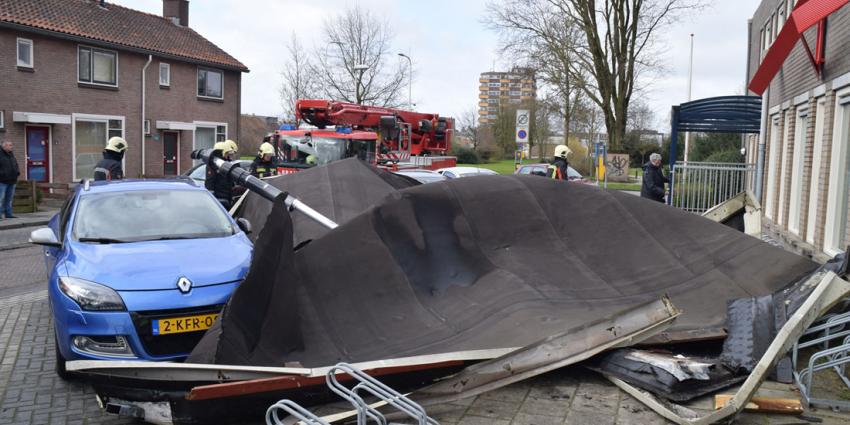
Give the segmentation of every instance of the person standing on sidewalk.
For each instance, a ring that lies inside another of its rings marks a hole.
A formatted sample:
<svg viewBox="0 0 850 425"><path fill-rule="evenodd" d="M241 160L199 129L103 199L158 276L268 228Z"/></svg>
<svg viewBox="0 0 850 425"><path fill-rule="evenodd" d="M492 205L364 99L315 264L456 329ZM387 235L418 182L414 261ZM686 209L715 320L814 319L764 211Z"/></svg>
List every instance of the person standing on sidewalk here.
<svg viewBox="0 0 850 425"><path fill-rule="evenodd" d="M669 179L663 175L661 168L661 162L662 158L660 154L656 153L651 153L649 162L643 165L643 180L641 190L641 197L647 198L664 203L666 191L665 188L665 183L669 183Z"/></svg>
<svg viewBox="0 0 850 425"><path fill-rule="evenodd" d="M17 179L20 174L18 164L13 152L13 144L9 141L2 141L0 144L0 213L5 214L5 218L15 218L12 209L12 205Z"/></svg>

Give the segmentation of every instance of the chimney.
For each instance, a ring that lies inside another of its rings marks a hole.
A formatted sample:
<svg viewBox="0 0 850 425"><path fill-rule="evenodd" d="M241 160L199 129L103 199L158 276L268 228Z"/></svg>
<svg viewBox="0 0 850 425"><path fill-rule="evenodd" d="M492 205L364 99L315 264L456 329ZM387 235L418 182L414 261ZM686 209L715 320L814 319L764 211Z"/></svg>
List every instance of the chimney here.
<svg viewBox="0 0 850 425"><path fill-rule="evenodd" d="M188 26L189 9L189 0L163 0L163 16L178 25L186 27Z"/></svg>

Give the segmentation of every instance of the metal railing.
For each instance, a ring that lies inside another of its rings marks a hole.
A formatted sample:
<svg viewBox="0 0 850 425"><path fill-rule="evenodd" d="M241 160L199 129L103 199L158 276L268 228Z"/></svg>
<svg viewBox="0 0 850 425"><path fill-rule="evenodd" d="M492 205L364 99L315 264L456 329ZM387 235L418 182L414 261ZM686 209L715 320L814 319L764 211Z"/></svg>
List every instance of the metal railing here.
<svg viewBox="0 0 850 425"><path fill-rule="evenodd" d="M674 164L673 176L670 187L671 205L684 210L700 214L746 190L750 176L755 173L755 165L742 163L690 162L682 162Z"/></svg>

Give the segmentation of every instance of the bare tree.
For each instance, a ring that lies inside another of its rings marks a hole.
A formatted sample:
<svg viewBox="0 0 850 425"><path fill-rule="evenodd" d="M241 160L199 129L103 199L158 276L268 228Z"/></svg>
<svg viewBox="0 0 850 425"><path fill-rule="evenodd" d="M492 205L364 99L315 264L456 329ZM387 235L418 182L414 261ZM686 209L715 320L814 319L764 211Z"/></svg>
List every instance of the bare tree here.
<svg viewBox="0 0 850 425"><path fill-rule="evenodd" d="M577 22L585 36L585 43L578 56L595 83L595 87L588 86L586 92L603 112L611 150L619 149L625 137L629 106L640 74L658 65L653 58L653 43L659 31L674 21L683 10L701 7L703 0L546 0L558 13Z"/></svg>
<svg viewBox="0 0 850 425"><path fill-rule="evenodd" d="M374 16L369 12L356 6L343 12L339 16L326 20L323 29L325 45L318 47L315 51L322 52L310 68L315 75L325 97L354 103L393 107L400 106L403 102L401 94L408 81L407 65L399 60L391 45L393 37L389 23Z"/></svg>
<svg viewBox="0 0 850 425"><path fill-rule="evenodd" d="M476 107L470 107L461 113L457 120L459 134L469 138L472 142L472 147L477 150L480 142L478 112Z"/></svg>
<svg viewBox="0 0 850 425"><path fill-rule="evenodd" d="M295 105L297 100L311 98L316 94L316 88L315 77L311 69L309 58L305 52L294 31L287 46L288 59L281 73L283 81L280 90L281 105L284 113L283 118L285 121L296 122Z"/></svg>
<svg viewBox="0 0 850 425"><path fill-rule="evenodd" d="M503 57L510 58L518 65L534 69L536 78L550 89L550 99L561 98L555 102L559 107L554 110L563 120L565 140L569 138L573 107L582 95L581 90L586 75L580 68L581 63L575 56L580 44L583 43L583 34L577 24L568 16L564 16L551 7L548 0L507 0L488 4L486 21L491 28L499 32L501 40L501 52Z"/></svg>
<svg viewBox="0 0 850 425"><path fill-rule="evenodd" d="M629 105L641 77L659 66L653 46L659 31L674 21L682 11L702 7L704 0L507 0L501 3L490 3L487 21L505 36L503 42L508 50L523 45L535 56L530 63L538 62L541 71L552 68L546 64L555 64L555 68L541 73L553 86L566 88L563 98L565 103L565 126L569 129L572 90L578 88L596 104L603 114L611 150L619 149L625 135Z"/></svg>
<svg viewBox="0 0 850 425"><path fill-rule="evenodd" d="M633 100L629 108L628 115L627 130L646 130L652 128L655 124L655 113L649 106L647 103L641 100Z"/></svg>

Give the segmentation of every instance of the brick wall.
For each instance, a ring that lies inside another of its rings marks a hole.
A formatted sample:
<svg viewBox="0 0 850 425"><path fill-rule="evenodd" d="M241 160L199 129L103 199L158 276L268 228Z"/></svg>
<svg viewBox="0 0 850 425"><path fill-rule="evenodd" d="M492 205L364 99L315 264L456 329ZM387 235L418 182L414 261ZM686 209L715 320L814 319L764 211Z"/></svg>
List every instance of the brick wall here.
<svg viewBox="0 0 850 425"><path fill-rule="evenodd" d="M25 124L12 122L13 111L46 113L66 115L77 114L124 116L124 137L130 146L125 159L125 174L129 177L141 177L141 139L141 71L148 57L141 54L118 51L117 79L118 88L92 88L77 83L77 43L8 29L0 29L0 52L15 52L17 36L33 40L34 72L18 71L14 55L0 55L0 107L6 114L6 130L0 137L14 141L21 170L25 170ZM235 137L238 131L241 73L224 70L224 101L201 101L196 95L197 65L154 57L146 72L146 119L150 120L153 133L156 120L185 122L202 121L227 123L229 137ZM53 182L69 182L72 178L72 151L73 137L71 125L52 124L52 144ZM163 175L162 134L146 138L145 173L152 176ZM180 131L180 170L184 171L192 165L189 156L193 141L193 131ZM161 89L158 83L159 61L165 61L171 65L171 84L169 89Z"/></svg>
<svg viewBox="0 0 850 425"><path fill-rule="evenodd" d="M801 196L799 222L799 235L802 240L806 240L807 236L808 216L808 207L810 200L810 190L812 178L812 163L814 143L814 133L816 120L817 106L817 99L811 98L808 103L808 116L804 147L803 160Z"/></svg>

